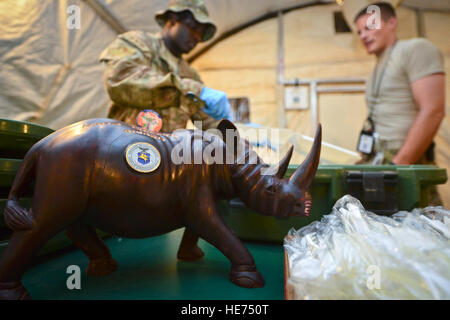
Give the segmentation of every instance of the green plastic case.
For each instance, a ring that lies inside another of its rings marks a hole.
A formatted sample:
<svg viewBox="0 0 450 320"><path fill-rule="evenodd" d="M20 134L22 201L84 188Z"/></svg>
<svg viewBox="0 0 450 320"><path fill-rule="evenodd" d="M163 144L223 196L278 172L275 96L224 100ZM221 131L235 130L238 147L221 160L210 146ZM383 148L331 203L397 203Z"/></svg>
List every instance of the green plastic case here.
<svg viewBox="0 0 450 320"><path fill-rule="evenodd" d="M6 158L23 159L26 153L36 142L55 131L47 127L31 123L0 118L0 158Z"/></svg>
<svg viewBox="0 0 450 320"><path fill-rule="evenodd" d="M288 231L292 228L298 229L322 218L322 216L331 213L334 203L346 194L351 194L359 199L366 209L379 214L388 215L403 210L409 211L415 208L428 206L431 199L431 188L436 185L445 183L447 179L446 169L430 165L392 166L346 165L320 165L310 190L312 198L312 210L309 217L299 217L279 218L261 215L244 206L242 202L235 199L227 202L222 201L220 207L224 219L237 236L245 240L251 240L275 242L282 242ZM289 177L295 170L298 165L290 165L285 177ZM377 193L382 201L366 201L376 199ZM361 176L360 188L358 189L358 176Z"/></svg>

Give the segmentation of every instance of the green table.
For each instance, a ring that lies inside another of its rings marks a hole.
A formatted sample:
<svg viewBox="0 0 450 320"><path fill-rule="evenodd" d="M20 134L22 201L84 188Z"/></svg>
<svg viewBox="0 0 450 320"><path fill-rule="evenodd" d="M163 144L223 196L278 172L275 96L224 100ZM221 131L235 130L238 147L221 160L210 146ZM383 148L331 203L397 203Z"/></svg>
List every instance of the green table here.
<svg viewBox="0 0 450 320"><path fill-rule="evenodd" d="M129 239L112 237L105 240L113 256L120 263L117 271L105 277L89 277L84 274L89 260L81 251L75 248L40 258L40 262L29 268L22 280L29 291L33 299L64 299L68 300L81 299L160 299L175 300L180 299L195 300L199 299L204 300L243 300L247 299L256 300L275 300L284 299L283 248L282 244L244 243L255 259L256 264L266 282L265 288L249 289L241 288L231 283L228 279L230 263L223 254L207 242L200 240L198 245L205 253L204 259L194 262L183 262L176 259L177 250L184 230L180 229L162 236L144 239ZM81 290L67 290L66 282L69 276L66 272L69 265L78 265L81 269Z"/></svg>

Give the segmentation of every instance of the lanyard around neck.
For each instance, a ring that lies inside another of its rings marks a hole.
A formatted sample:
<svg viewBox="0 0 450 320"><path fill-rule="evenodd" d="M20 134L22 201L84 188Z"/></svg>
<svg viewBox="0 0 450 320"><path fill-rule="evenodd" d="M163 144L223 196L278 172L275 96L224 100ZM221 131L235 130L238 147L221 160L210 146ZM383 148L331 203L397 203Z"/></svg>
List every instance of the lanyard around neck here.
<svg viewBox="0 0 450 320"><path fill-rule="evenodd" d="M380 89L382 80L385 74L386 69L392 53L397 43L397 41L396 41L393 46L389 48L387 54L386 52L386 57L382 63L382 64L376 67L376 73L373 77L374 81L372 85L371 97L368 97L373 101L377 101L378 99ZM372 105L369 105L370 113L369 117L371 117L373 112L373 108ZM378 67L382 68L381 69L380 71ZM379 78L378 74L380 74Z"/></svg>

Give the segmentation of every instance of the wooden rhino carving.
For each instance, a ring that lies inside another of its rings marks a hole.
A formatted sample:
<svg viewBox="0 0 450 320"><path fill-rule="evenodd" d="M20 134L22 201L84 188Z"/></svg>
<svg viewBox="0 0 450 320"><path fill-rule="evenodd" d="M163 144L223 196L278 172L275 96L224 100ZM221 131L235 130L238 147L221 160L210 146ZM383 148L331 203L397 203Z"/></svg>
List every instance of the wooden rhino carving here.
<svg viewBox="0 0 450 320"><path fill-rule="evenodd" d="M222 220L217 204L218 200L239 197L249 207L265 215L280 216L309 215L311 199L308 193L319 163L321 140L321 128L319 124L311 151L289 180L283 178L293 151L292 147L280 163L274 175L263 175L262 170L268 168L238 135L227 139L229 131L237 133L237 128L225 119L217 127L224 138L201 131L181 130L171 134L154 134L112 119L90 119L58 130L35 144L26 155L12 185L4 215L7 226L14 231L7 247L0 260L0 299L25 299L31 297L21 283L21 278L34 254L52 237L64 229L73 241L90 259L86 272L90 275L106 275L116 270L117 264L106 245L96 234L96 228L120 237L141 238L160 235L182 227L185 231L177 255L182 260L200 259L204 254L197 244L199 236L217 248L232 262L229 278L235 284L248 288L264 286L264 281L247 249ZM202 162L198 164L191 162L176 163L173 158L174 150L182 144L186 145L194 159L212 145L227 156L232 159L232 163ZM33 181L34 185L33 203L29 210L20 206L18 200Z"/></svg>

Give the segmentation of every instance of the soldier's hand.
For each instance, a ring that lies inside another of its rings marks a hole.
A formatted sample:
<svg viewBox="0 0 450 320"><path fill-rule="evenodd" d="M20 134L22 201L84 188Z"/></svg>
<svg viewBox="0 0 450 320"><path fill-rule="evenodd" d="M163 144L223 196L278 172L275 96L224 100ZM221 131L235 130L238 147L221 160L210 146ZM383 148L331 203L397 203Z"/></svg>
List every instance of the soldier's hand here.
<svg viewBox="0 0 450 320"><path fill-rule="evenodd" d="M217 90L212 89L204 86L200 95L201 100L205 101L206 105L202 110L207 114L216 120L223 119L231 120L231 107L225 92Z"/></svg>

